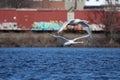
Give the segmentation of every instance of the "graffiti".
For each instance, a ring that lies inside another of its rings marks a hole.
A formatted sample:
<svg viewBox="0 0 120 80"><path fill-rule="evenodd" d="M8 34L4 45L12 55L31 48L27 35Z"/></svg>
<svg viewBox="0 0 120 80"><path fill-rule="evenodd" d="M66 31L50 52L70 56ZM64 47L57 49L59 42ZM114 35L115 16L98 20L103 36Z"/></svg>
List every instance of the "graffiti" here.
<svg viewBox="0 0 120 80"><path fill-rule="evenodd" d="M105 27L105 25L101 24L91 24L90 27L91 30L94 31L103 31Z"/></svg>
<svg viewBox="0 0 120 80"><path fill-rule="evenodd" d="M83 30L83 27L80 25L73 26L67 25L69 26L66 26L65 30L72 30L76 31Z"/></svg>
<svg viewBox="0 0 120 80"><path fill-rule="evenodd" d="M20 27L19 29L16 22L4 22L0 24L0 30L21 30Z"/></svg>
<svg viewBox="0 0 120 80"><path fill-rule="evenodd" d="M28 31L29 30L33 30L48 31L54 31L59 30L64 22L60 21L52 21L48 22L33 22L32 28L29 27ZM16 22L4 22L0 24L0 30L24 30L24 28L20 28L20 24L19 26ZM92 31L103 31L105 27L103 24L91 24L89 25L91 30ZM67 25L69 26L65 26L67 27L63 30L72 30L76 31L83 30L83 27L81 25L77 25L73 27L74 26Z"/></svg>
<svg viewBox="0 0 120 80"><path fill-rule="evenodd" d="M49 22L34 22L33 25L32 30L41 30L45 31L54 30L59 30L62 24L62 21L57 22L59 21L51 21Z"/></svg>

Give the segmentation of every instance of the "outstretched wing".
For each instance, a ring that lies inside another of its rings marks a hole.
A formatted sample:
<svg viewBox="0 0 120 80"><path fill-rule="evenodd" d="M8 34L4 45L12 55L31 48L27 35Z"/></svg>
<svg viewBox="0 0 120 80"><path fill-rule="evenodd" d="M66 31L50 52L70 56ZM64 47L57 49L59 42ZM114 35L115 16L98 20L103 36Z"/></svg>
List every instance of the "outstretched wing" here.
<svg viewBox="0 0 120 80"><path fill-rule="evenodd" d="M85 30L86 30L88 34L92 39L92 33L90 29L88 24L84 22L80 22L79 21L80 25L82 25Z"/></svg>
<svg viewBox="0 0 120 80"><path fill-rule="evenodd" d="M57 33L58 33L62 32L64 28L68 25L68 22L64 22L66 23L63 23L62 27L59 29Z"/></svg>
<svg viewBox="0 0 120 80"><path fill-rule="evenodd" d="M68 21L64 23L63 23L62 27L59 29L57 33L58 33L62 32L65 27L72 21L72 19Z"/></svg>
<svg viewBox="0 0 120 80"><path fill-rule="evenodd" d="M76 40L84 38L89 37L89 35L85 35L85 36L78 37L73 39L73 41L77 41Z"/></svg>
<svg viewBox="0 0 120 80"><path fill-rule="evenodd" d="M69 40L64 37L51 34L48 35L50 35L57 39L59 42L63 44Z"/></svg>

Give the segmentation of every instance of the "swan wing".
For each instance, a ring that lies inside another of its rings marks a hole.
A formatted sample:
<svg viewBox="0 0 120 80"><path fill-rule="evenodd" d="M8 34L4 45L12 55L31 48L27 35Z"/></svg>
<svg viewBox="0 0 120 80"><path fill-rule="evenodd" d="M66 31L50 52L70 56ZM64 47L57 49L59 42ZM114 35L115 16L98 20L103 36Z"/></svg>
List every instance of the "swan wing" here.
<svg viewBox="0 0 120 80"><path fill-rule="evenodd" d="M88 24L84 22L80 22L80 25L84 26L83 27L87 32L90 37L92 37L92 33L90 29Z"/></svg>
<svg viewBox="0 0 120 80"><path fill-rule="evenodd" d="M48 35L50 35L57 39L59 42L64 44L64 43L68 41L69 40L64 37L51 34Z"/></svg>
<svg viewBox="0 0 120 80"><path fill-rule="evenodd" d="M85 36L78 37L73 39L73 41L77 41L76 40L84 38L89 37L89 35L85 35Z"/></svg>
<svg viewBox="0 0 120 80"><path fill-rule="evenodd" d="M64 23L63 23L62 27L59 29L57 33L58 33L62 32L65 27L72 21L72 19L68 21Z"/></svg>

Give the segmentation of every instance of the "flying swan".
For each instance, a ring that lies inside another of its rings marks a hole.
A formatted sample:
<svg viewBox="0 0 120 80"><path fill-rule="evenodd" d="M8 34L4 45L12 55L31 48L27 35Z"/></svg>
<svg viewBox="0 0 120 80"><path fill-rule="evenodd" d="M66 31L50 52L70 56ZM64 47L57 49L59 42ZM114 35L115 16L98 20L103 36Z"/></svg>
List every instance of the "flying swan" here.
<svg viewBox="0 0 120 80"><path fill-rule="evenodd" d="M64 28L68 25L74 26L77 25L81 25L82 26L84 30L86 30L90 38L91 37L92 39L92 34L88 24L87 25L87 21L78 19L72 19L68 21L64 23L63 23L62 27L58 30L57 34L58 32L58 34L63 31Z"/></svg>
<svg viewBox="0 0 120 80"><path fill-rule="evenodd" d="M75 38L70 40L65 38L66 37L54 35L52 34L48 34L50 35L57 39L62 46L67 46L73 44L83 43L83 41L79 42L75 42L76 40L88 37L89 35L84 36Z"/></svg>

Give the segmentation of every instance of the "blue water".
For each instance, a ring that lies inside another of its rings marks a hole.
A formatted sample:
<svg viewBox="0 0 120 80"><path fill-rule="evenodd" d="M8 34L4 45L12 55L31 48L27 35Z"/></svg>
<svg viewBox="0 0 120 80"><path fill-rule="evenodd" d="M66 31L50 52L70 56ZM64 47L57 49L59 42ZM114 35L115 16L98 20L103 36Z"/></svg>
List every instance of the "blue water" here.
<svg viewBox="0 0 120 80"><path fill-rule="evenodd" d="M120 80L120 48L0 48L0 80Z"/></svg>

